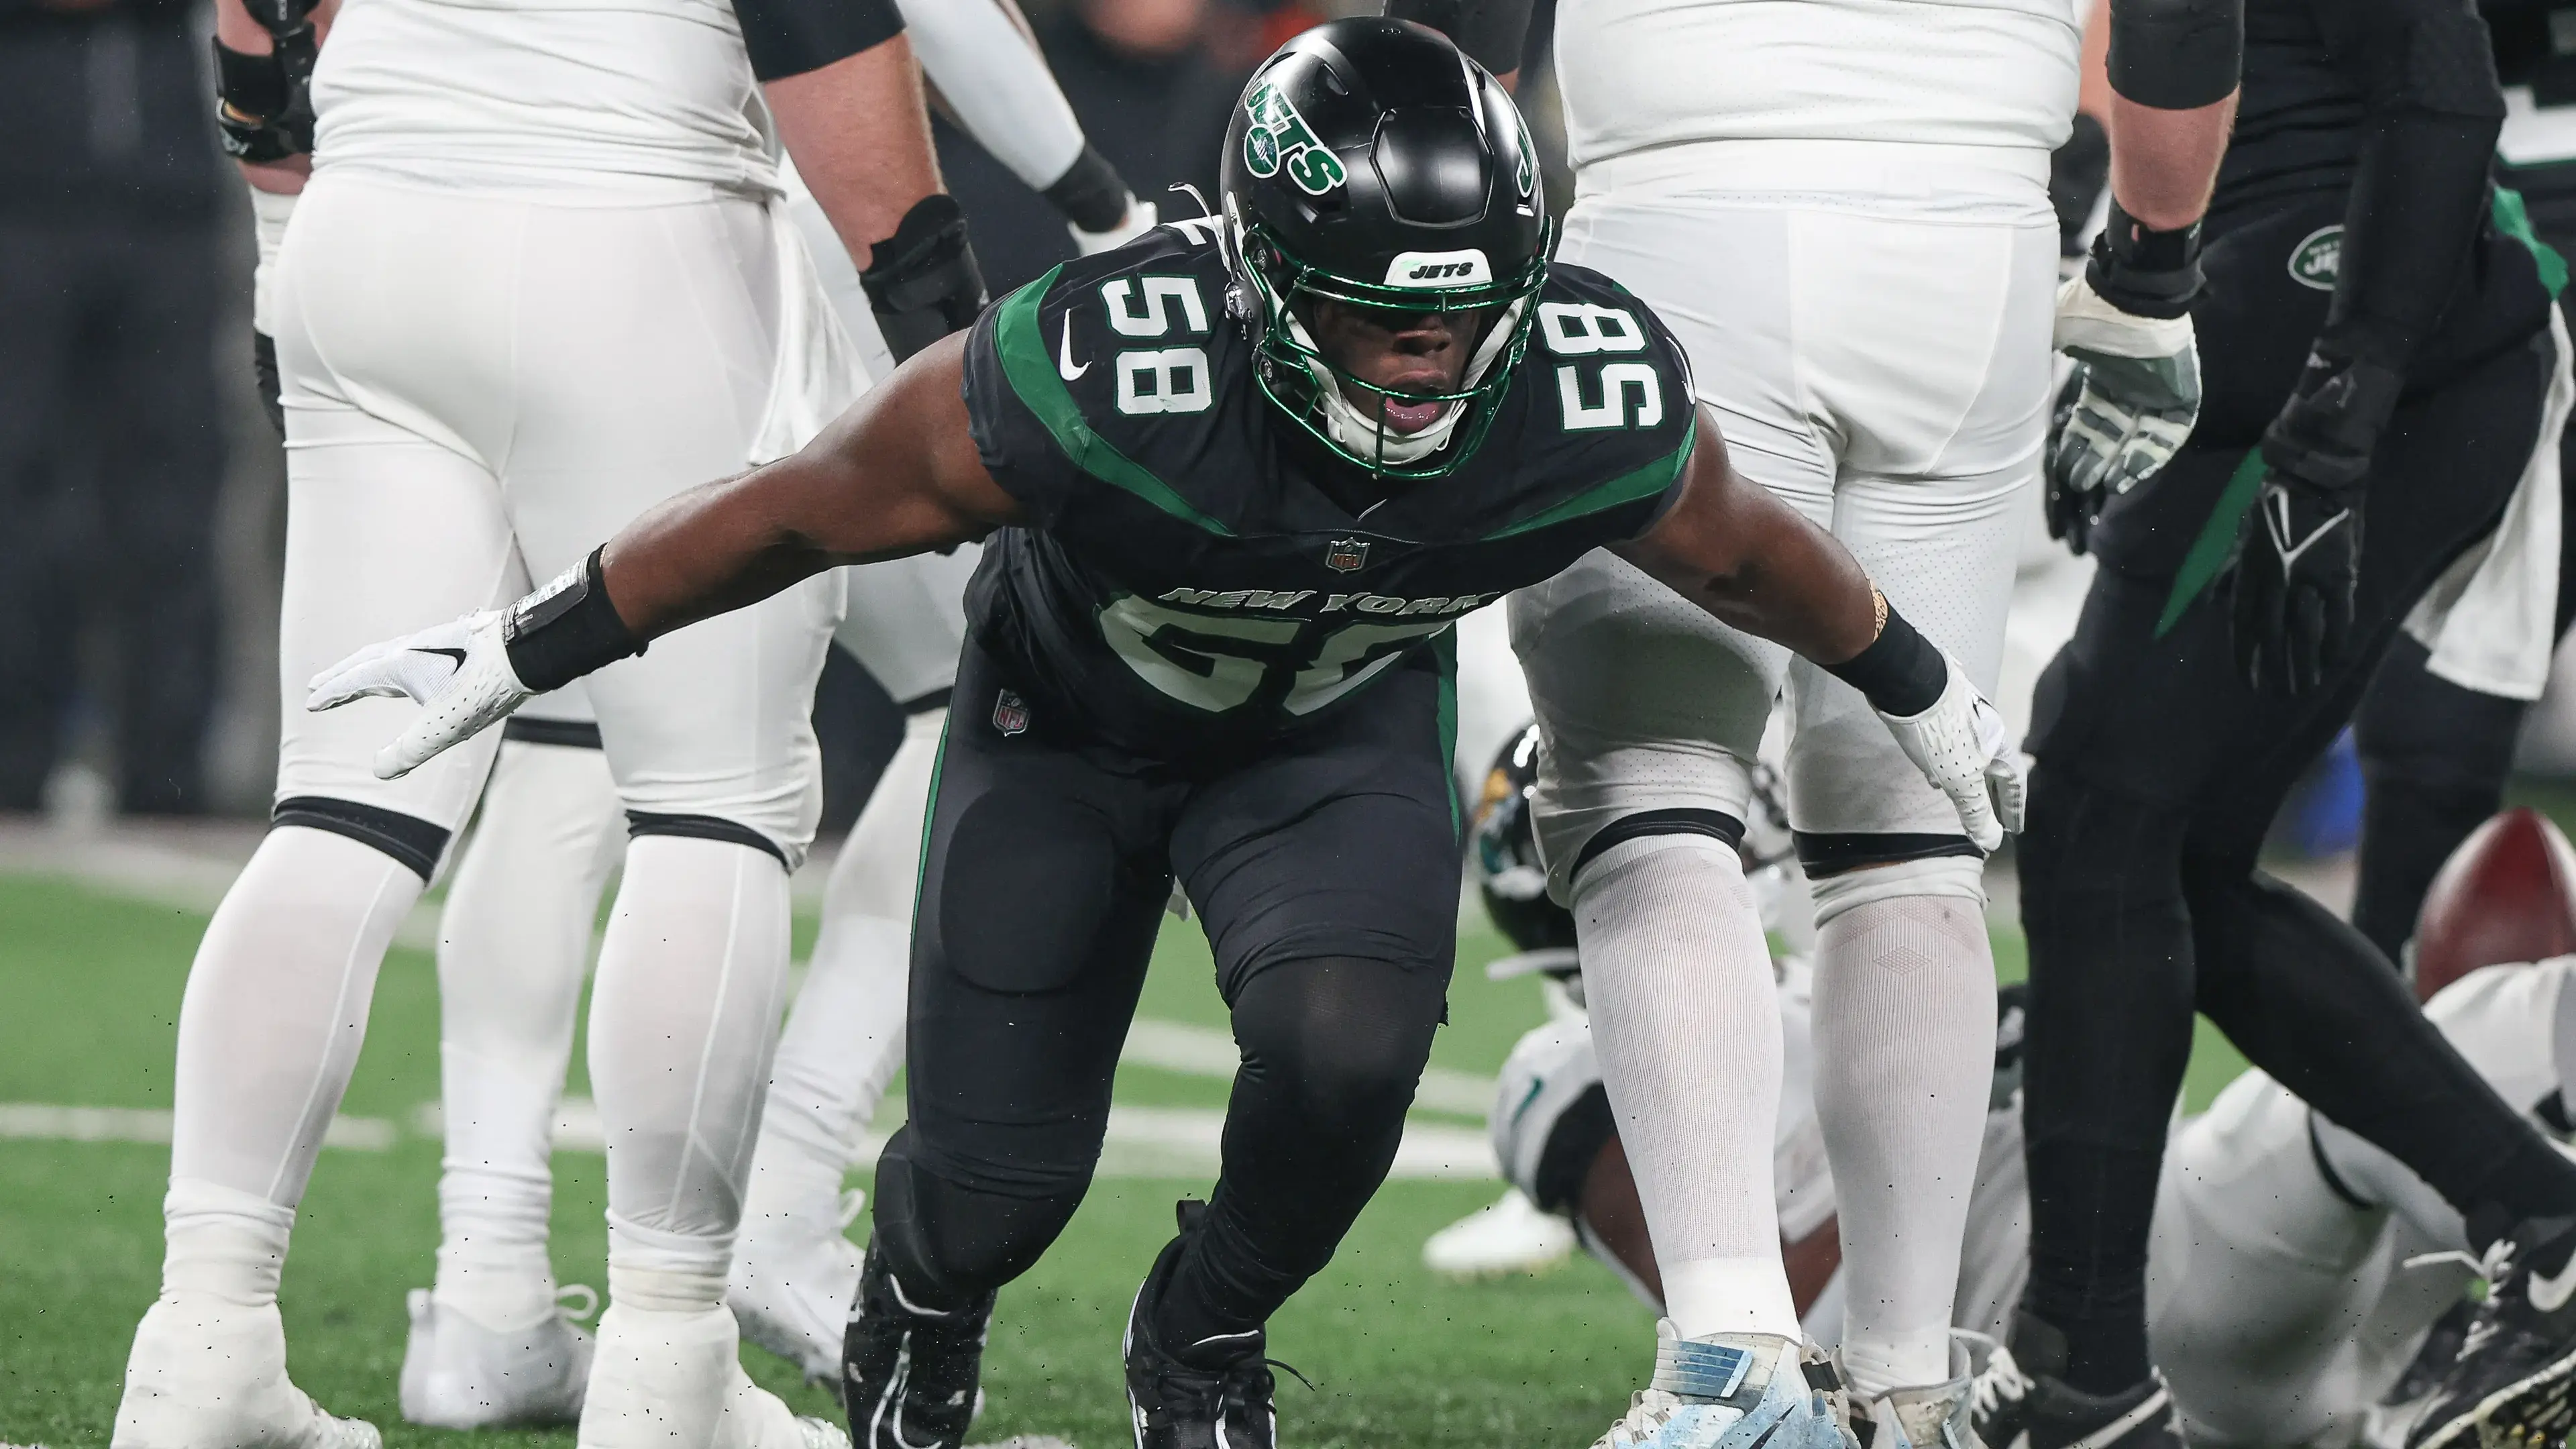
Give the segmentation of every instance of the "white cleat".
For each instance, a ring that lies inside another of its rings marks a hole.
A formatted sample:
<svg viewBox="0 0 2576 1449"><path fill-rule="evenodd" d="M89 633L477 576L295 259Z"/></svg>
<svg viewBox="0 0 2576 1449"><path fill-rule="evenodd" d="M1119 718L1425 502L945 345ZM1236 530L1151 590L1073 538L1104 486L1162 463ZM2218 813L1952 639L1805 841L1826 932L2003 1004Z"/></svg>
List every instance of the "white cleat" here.
<svg viewBox="0 0 2576 1449"><path fill-rule="evenodd" d="M282 1320L274 1303L255 1307L200 1300L182 1302L166 1296L152 1304L137 1329L111 1441L112 1449L382 1449L381 1435L372 1424L327 1415L287 1378Z"/></svg>
<svg viewBox="0 0 2576 1449"><path fill-rule="evenodd" d="M842 1198L839 1222L777 1217L745 1220L738 1235L727 1302L740 1324L743 1338L799 1366L808 1382L830 1385L838 1392L846 1324L858 1292L862 1251L843 1231L863 1203L865 1194L853 1191Z"/></svg>
<svg viewBox="0 0 2576 1449"><path fill-rule="evenodd" d="M1863 1449L1985 1449L1972 1424L1972 1380L1964 1376L1941 1384L1897 1389L1853 1406L1854 1430Z"/></svg>
<svg viewBox="0 0 2576 1449"><path fill-rule="evenodd" d="M440 1305L429 1290L413 1290L407 1297L410 1331L400 1377L399 1399L403 1417L414 1424L459 1430L501 1426L571 1425L580 1419L594 1348L591 1338L558 1310L530 1329L503 1332L487 1328L460 1311Z"/></svg>
<svg viewBox="0 0 2576 1449"><path fill-rule="evenodd" d="M1471 1278L1546 1272L1564 1263L1577 1245L1577 1233L1570 1223L1540 1209L1516 1188L1492 1204L1438 1231L1425 1242L1422 1256L1427 1268L1450 1277Z"/></svg>
<svg viewBox="0 0 2576 1449"><path fill-rule="evenodd" d="M579 1449L669 1449L673 1445L704 1445L716 1449L850 1449L846 1432L825 1419L797 1416L781 1399L752 1383L738 1361L739 1336L733 1314L718 1306L690 1312L641 1310L613 1303L601 1318L589 1389L578 1433Z"/></svg>
<svg viewBox="0 0 2576 1449"><path fill-rule="evenodd" d="M1594 1449L1816 1449L1855 1449L1844 1422L1837 1379L1823 1359L1815 1359L1816 1381L1810 1379L1805 1351L1794 1339L1762 1334L1723 1334L1681 1341L1667 1320L1658 1324L1659 1348L1651 1386L1635 1395L1629 1412L1595 1443Z"/></svg>

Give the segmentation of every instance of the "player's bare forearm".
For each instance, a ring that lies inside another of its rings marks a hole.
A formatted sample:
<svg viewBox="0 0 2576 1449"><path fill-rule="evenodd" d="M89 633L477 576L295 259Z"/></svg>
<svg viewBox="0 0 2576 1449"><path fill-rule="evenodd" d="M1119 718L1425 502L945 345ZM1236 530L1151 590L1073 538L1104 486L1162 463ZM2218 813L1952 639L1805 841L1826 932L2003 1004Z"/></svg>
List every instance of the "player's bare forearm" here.
<svg viewBox="0 0 2576 1449"><path fill-rule="evenodd" d="M1773 640L1822 665L1852 660L1876 638L1879 622L1872 584L1844 546L1765 489L1733 473L1713 419L1703 410L1695 453L1687 466L1683 495L1651 531L1618 549L1628 561L1731 626Z"/></svg>
<svg viewBox="0 0 2576 1449"><path fill-rule="evenodd" d="M2111 190L2128 216L2159 230L2176 230L2198 220L2207 209L2219 163L2225 152L2238 100L2233 92L2220 102L2185 110L2162 110L2113 95L2108 128L2112 139Z"/></svg>
<svg viewBox="0 0 2576 1449"><path fill-rule="evenodd" d="M929 130L921 77L908 38L899 35L818 69L768 82L763 89L782 141L808 187L860 270L869 267L874 244L892 236L913 205L942 188Z"/></svg>
<svg viewBox="0 0 2576 1449"><path fill-rule="evenodd" d="M610 541L602 557L603 581L622 621L640 638L649 639L705 618L758 602L828 567L907 556L980 539L995 528L1019 521L1018 505L986 474L968 431L961 381L964 333L930 346L860 400L798 453L738 476L691 489L649 510Z"/></svg>

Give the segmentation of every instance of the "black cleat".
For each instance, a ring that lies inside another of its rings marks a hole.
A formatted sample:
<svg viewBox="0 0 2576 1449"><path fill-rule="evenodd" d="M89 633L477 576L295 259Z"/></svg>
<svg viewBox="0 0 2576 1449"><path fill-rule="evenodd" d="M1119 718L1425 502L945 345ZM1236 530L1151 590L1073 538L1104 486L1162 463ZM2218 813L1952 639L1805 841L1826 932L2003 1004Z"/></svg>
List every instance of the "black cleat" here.
<svg viewBox="0 0 2576 1449"><path fill-rule="evenodd" d="M1134 1299L1123 1344L1126 1382L1137 1449L1276 1449L1273 1362L1264 1357L1265 1335L1260 1328L1187 1346L1193 1362L1183 1362L1157 1340L1146 1307L1159 1296L1204 1208L1197 1202L1180 1204L1182 1234L1164 1247Z"/></svg>
<svg viewBox="0 0 2576 1449"><path fill-rule="evenodd" d="M2488 1296L2477 1310L2451 1369L2407 1439L2408 1449L2521 1449L2562 1444L2576 1420L2570 1392L2576 1385L2576 1217L2523 1221L2490 1249L2487 1262Z"/></svg>
<svg viewBox="0 0 2576 1449"><path fill-rule="evenodd" d="M857 1298L848 1321L843 1350L843 1387L853 1449L960 1449L978 1405L981 1360L995 1299L987 1293L966 1307L940 1314L908 1303L872 1239L865 1257Z"/></svg>
<svg viewBox="0 0 2576 1449"><path fill-rule="evenodd" d="M1972 1420L1976 1438L1991 1449L2185 1449L2174 1401L2160 1375L2153 1375L2121 1393L2098 1397L2072 1388L2047 1369L2062 1371L2065 1354L2062 1336L2052 1327L2025 1314L2017 1316L2013 1337L2027 1359L2017 1361L2013 1351L1996 1344L1973 1365Z"/></svg>

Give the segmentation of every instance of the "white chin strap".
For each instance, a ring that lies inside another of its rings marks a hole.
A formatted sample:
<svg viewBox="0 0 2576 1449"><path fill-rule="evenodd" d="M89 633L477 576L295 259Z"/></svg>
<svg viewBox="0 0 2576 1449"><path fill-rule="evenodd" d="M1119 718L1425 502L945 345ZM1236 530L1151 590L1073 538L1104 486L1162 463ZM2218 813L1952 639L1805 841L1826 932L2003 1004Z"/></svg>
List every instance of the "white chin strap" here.
<svg viewBox="0 0 2576 1449"><path fill-rule="evenodd" d="M1355 454L1398 466L1415 463L1444 447L1467 410L1465 403L1451 403L1431 425L1412 433L1390 428L1349 401L1302 322L1280 302L1292 339L1304 356L1304 364L1318 387L1326 432L1334 441ZM1473 357L1457 391L1471 391L1490 369L1516 331L1518 318L1527 303L1527 298L1515 301L1497 320Z"/></svg>

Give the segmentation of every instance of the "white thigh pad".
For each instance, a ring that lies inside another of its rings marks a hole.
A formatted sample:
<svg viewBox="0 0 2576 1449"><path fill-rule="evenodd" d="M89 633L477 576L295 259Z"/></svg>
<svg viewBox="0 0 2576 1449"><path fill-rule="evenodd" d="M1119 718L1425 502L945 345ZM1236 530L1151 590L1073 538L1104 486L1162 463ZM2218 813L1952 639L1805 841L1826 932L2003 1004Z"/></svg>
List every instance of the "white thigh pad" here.
<svg viewBox="0 0 2576 1449"><path fill-rule="evenodd" d="M1752 794L1751 773L1787 653L1778 646L1728 628L1616 556L1597 550L1553 579L1514 594L1509 601L1512 641L1524 669L1543 739L1533 818L1554 895L1567 899L1569 870L1594 833L1621 817L1650 809L1703 808L1744 820Z"/></svg>
<svg viewBox="0 0 2576 1449"><path fill-rule="evenodd" d="M981 556L980 545L969 544L945 555L933 553L846 569L848 598L834 641L867 670L898 705L908 706L953 687L958 656L966 631L962 593Z"/></svg>

